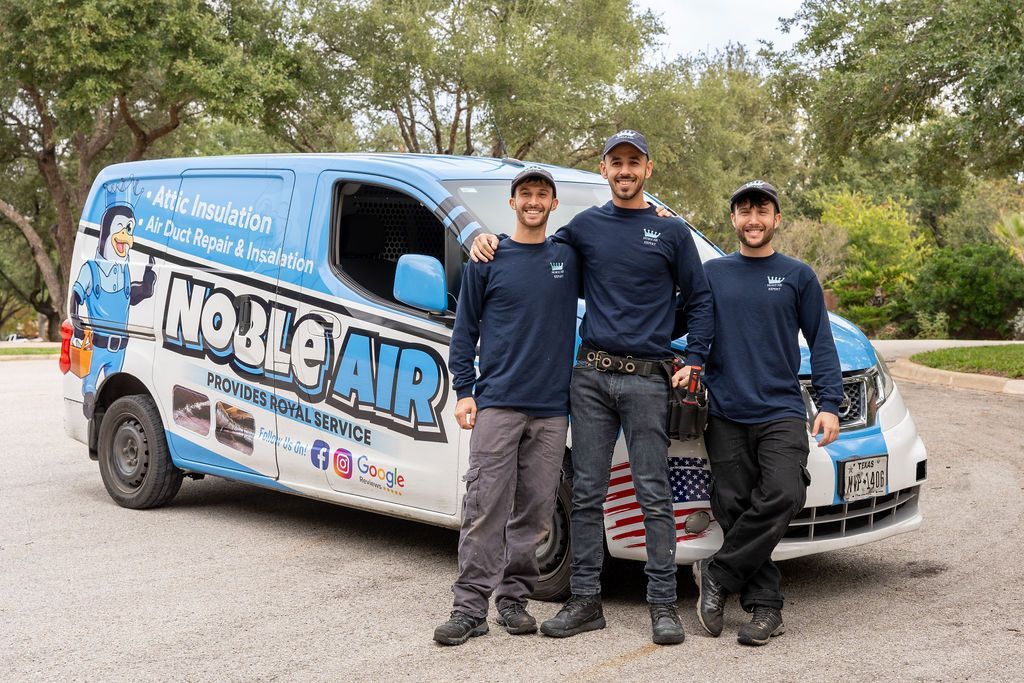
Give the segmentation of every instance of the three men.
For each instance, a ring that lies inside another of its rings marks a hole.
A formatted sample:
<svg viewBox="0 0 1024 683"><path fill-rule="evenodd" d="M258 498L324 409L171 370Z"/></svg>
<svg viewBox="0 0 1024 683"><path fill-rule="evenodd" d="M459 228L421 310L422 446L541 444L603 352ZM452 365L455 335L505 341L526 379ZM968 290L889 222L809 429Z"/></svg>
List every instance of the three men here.
<svg viewBox="0 0 1024 683"><path fill-rule="evenodd" d="M687 227L677 220L659 217L643 196L643 187L653 168L646 139L637 131L623 130L607 139L599 168L614 195L608 204L584 210L551 239L575 247L581 259L587 308L580 330L582 341L571 383L573 492L571 597L555 617L543 623L540 630L548 636L565 637L604 627L600 579L603 556L603 505L608 489L611 460L620 428L625 436L636 497L645 518L647 593L654 643L671 644L684 641L684 632L676 611L676 529L667 463L667 419L669 384L663 365L670 358L677 305L684 309L689 333L685 367L672 376L672 384L685 383L691 367L703 365L714 333L711 295L693 239ZM480 235L474 242L472 256L484 262L492 258L499 241L492 235ZM495 264L506 258L504 242Z"/></svg>
<svg viewBox="0 0 1024 683"><path fill-rule="evenodd" d="M457 396L456 418L462 428L472 431L466 495L459 547L459 574L453 586L454 606L450 620L435 629L434 641L454 646L488 632L486 618L490 596L494 592L500 621L513 635L536 632L536 621L525 608L538 576L536 549L550 525L566 443L569 388L579 286L576 251L570 246L545 239L548 214L557 207L555 182L548 170L529 166L512 179L510 205L517 221L513 235L502 243L502 258L490 263L469 263L464 274L450 350L450 367ZM478 339L480 346L480 374L477 378L474 364Z"/></svg>
<svg viewBox="0 0 1024 683"><path fill-rule="evenodd" d="M839 433L838 407L844 399L840 367L821 288L811 267L775 251L770 243L781 220L777 190L759 179L742 185L731 197L731 219L740 243L739 251L704 264L713 295L715 333L705 377L710 396L710 419L704 438L715 483L710 506L726 537L717 554L692 566L700 593L697 611L701 625L714 637L722 632L725 600L729 593L739 593L742 608L754 616L738 633L739 643L762 646L784 631L779 571L770 556L794 516L804 505L810 476L806 467L808 452L806 412L798 377L800 358L798 333L802 333L811 351L812 384L819 397L819 409L813 424L812 437L822 432L821 447L833 442Z"/></svg>

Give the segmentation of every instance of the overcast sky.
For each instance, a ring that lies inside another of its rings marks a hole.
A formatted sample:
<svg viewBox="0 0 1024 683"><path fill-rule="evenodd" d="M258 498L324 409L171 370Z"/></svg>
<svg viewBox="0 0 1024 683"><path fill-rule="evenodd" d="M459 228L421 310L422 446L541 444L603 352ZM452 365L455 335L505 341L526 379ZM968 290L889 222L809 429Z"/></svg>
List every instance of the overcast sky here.
<svg viewBox="0 0 1024 683"><path fill-rule="evenodd" d="M671 59L679 55L687 55L724 48L728 42L740 42L754 52L759 48L758 40L771 40L777 49L789 49L800 36L793 33L783 34L779 27L779 18L793 16L803 0L634 0L635 6L642 10L649 9L660 16L667 33L660 54L648 55L654 58L660 57Z"/></svg>

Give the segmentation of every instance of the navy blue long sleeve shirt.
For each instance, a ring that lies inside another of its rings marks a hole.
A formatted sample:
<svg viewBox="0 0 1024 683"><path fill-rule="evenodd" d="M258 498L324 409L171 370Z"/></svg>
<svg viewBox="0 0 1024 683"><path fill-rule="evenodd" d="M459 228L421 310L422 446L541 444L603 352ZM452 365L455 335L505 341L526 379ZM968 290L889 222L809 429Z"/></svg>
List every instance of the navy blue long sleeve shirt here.
<svg viewBox="0 0 1024 683"><path fill-rule="evenodd" d="M541 417L567 415L576 326L576 318L580 279L576 252L571 246L549 240L539 244L525 244L506 239L501 242L501 257L486 263L469 262L464 273L450 347L449 364L458 399L474 396L479 410L490 407L502 407ZM480 347L480 374L477 378L474 364L478 339Z"/></svg>
<svg viewBox="0 0 1024 683"><path fill-rule="evenodd" d="M836 413L843 398L841 369L821 288L812 269L802 261L777 253L764 257L747 257L737 253L709 261L704 266L714 296L715 333L705 377L711 398L710 414L736 422L754 424L790 417L807 418L799 382L800 353L798 332L802 333L810 349L813 387L818 391L821 411Z"/></svg>
<svg viewBox="0 0 1024 683"><path fill-rule="evenodd" d="M671 342L678 304L684 308L688 332L686 355L687 364L703 365L714 334L714 316L709 286L690 229L677 218L659 218L654 207L642 209L622 209L610 201L604 205L583 210L552 237L577 248L582 261L586 311L580 330L583 345L615 355L652 359L671 358Z"/></svg>

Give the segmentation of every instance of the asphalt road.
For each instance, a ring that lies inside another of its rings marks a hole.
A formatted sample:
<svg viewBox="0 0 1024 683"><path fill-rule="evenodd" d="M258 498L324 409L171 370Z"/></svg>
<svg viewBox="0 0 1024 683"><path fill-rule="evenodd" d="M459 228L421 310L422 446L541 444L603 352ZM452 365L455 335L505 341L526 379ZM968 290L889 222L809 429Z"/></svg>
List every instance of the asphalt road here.
<svg viewBox="0 0 1024 683"><path fill-rule="evenodd" d="M678 575L688 639L683 645L664 648L651 644L640 565L616 562L605 585L607 629L565 640L507 635L499 627L459 648L441 648L430 641L433 627L448 616L456 557L456 533L418 524L385 518L221 480L186 481L178 497L167 508L142 512L121 509L109 499L83 446L64 437L55 361L0 362L0 433L0 667L4 680L603 680L1024 680L1024 568L1024 398L900 383L930 452L930 481L923 497L924 529L872 545L782 563L788 632L763 649L743 648L732 637L745 615L731 602L724 635L717 640L701 635L692 607L696 592L686 570ZM557 605L533 602L532 609L540 619L554 615Z"/></svg>

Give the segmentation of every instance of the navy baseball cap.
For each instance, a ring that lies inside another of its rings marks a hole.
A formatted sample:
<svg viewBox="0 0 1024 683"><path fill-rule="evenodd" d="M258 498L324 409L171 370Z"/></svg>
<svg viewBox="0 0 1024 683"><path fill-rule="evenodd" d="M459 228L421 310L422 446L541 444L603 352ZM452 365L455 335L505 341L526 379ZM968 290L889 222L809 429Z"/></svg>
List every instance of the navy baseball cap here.
<svg viewBox="0 0 1024 683"><path fill-rule="evenodd" d="M607 139L603 148L602 157L606 156L613 148L620 144L630 144L643 154L650 157L648 143L644 135L634 130L627 129L618 132Z"/></svg>
<svg viewBox="0 0 1024 683"><path fill-rule="evenodd" d="M778 193L775 187L769 183L762 180L753 180L745 183L736 190L732 195L730 201L730 211L734 208L738 200L748 195L759 194L767 196L775 205L777 211L781 212Z"/></svg>
<svg viewBox="0 0 1024 683"><path fill-rule="evenodd" d="M557 191L554 179L551 173L545 169L538 166L529 166L520 171L513 179L511 183L511 196L515 195L516 187L527 180L543 180L552 186L552 195L557 197Z"/></svg>

